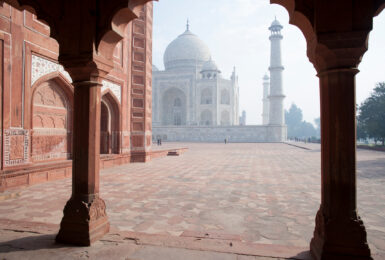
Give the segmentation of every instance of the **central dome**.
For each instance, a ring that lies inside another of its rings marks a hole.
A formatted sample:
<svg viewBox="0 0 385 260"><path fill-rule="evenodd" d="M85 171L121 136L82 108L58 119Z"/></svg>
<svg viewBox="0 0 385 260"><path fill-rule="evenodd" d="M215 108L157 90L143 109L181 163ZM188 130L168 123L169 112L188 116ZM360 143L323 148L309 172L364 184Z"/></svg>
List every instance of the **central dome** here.
<svg viewBox="0 0 385 260"><path fill-rule="evenodd" d="M209 49L205 43L189 30L188 25L186 31L180 35L168 45L164 54L164 65L166 70L174 68L185 67L200 65L209 60L211 55Z"/></svg>

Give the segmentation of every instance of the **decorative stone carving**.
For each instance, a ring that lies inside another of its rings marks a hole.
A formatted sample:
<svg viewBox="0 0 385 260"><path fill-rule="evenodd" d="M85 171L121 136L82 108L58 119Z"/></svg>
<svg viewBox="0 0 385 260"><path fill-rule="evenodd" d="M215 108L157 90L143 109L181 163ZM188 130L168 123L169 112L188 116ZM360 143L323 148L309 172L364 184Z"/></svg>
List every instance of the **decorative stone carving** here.
<svg viewBox="0 0 385 260"><path fill-rule="evenodd" d="M100 199L101 198L96 198L92 203L88 204L89 212L89 217L90 221L95 221L101 218L106 217L107 217L106 210L106 206L104 200Z"/></svg>
<svg viewBox="0 0 385 260"><path fill-rule="evenodd" d="M35 91L33 99L33 119L32 123L33 131L31 134L32 156L33 161L39 161L51 159L66 159L70 157L70 146L68 143L69 137L67 133L70 133L70 126L68 120L70 108L69 103L66 96L57 84L53 81L49 81L44 83Z"/></svg>
<svg viewBox="0 0 385 260"><path fill-rule="evenodd" d="M119 101L121 104L121 86L115 83L105 80L102 81L102 85L103 85L101 90L102 92L108 89L112 92Z"/></svg>
<svg viewBox="0 0 385 260"><path fill-rule="evenodd" d="M8 129L4 131L4 166L13 166L21 164L28 163L29 157L28 151L29 141L29 131L21 129Z"/></svg>
<svg viewBox="0 0 385 260"><path fill-rule="evenodd" d="M93 242L101 238L105 233L109 232L109 227L110 227L107 216L105 202L97 196L89 203L77 198L71 198L67 203L63 211L64 216L61 222L61 227L56 239L57 242L62 243L67 243L79 245L88 246Z"/></svg>
<svg viewBox="0 0 385 260"><path fill-rule="evenodd" d="M41 77L48 74L53 72L58 71L64 75L71 83L73 81L72 80L70 76L64 69L60 64L54 62L32 54L31 78L31 86Z"/></svg>
<svg viewBox="0 0 385 260"><path fill-rule="evenodd" d="M347 222L345 219L332 218L328 218L323 214L322 204L316 216L316 225L311 243L311 253L314 259L352 259L352 256L355 256L355 259L372 259L370 256L370 250L367 241L367 233L363 222L359 216L355 214L355 216L351 216Z"/></svg>

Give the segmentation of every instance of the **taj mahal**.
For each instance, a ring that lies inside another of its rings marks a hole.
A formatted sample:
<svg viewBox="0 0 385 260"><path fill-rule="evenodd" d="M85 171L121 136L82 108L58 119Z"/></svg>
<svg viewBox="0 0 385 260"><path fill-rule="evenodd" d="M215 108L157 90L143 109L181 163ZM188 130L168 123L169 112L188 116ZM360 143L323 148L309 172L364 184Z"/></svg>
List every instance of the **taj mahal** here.
<svg viewBox="0 0 385 260"><path fill-rule="evenodd" d="M225 78L220 69L215 62L207 45L196 35L192 33L188 21L185 32L180 35L167 46L163 58L165 70L160 70L153 64L152 101L153 139L161 139L165 141L221 142L226 139L232 142L281 142L286 140L286 128L284 120L282 76L283 68L281 60L281 41L283 37L281 33L282 25L275 19L269 28L271 32L270 39L271 43L270 78L267 74L263 78L263 102L262 125L245 125L243 121L240 125L239 100L239 90L238 77L235 67L229 78ZM242 115L241 121L246 116Z"/></svg>

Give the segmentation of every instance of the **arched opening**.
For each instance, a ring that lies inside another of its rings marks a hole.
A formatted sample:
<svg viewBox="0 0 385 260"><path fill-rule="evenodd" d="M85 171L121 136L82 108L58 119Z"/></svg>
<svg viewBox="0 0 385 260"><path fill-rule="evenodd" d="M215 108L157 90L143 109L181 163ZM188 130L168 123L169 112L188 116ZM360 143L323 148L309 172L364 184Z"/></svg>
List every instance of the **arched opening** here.
<svg viewBox="0 0 385 260"><path fill-rule="evenodd" d="M209 110L206 110L202 111L202 112L200 116L200 125L209 126L211 126L213 121L212 114L213 113Z"/></svg>
<svg viewBox="0 0 385 260"><path fill-rule="evenodd" d="M179 89L175 88L171 88L164 92L162 100L163 107L162 108L163 110L161 116L161 121L163 125L173 125L177 126L182 125L186 125L186 97L183 91Z"/></svg>
<svg viewBox="0 0 385 260"><path fill-rule="evenodd" d="M212 104L212 91L209 89L208 88L204 89L201 93L201 104Z"/></svg>
<svg viewBox="0 0 385 260"><path fill-rule="evenodd" d="M225 110L221 112L221 125L225 126L230 125L230 113L226 110Z"/></svg>
<svg viewBox="0 0 385 260"><path fill-rule="evenodd" d="M119 124L120 126L120 114L119 105L115 99L110 92L103 95L101 103L101 109L100 132L100 154L118 154L120 149L119 142L120 138Z"/></svg>
<svg viewBox="0 0 385 260"><path fill-rule="evenodd" d="M221 104L224 104L229 105L230 103L230 98L229 91L225 89L224 88L221 92Z"/></svg>
<svg viewBox="0 0 385 260"><path fill-rule="evenodd" d="M60 159L71 159L72 125L72 92L68 83L64 81L61 77L55 77L42 82L37 82L34 88L32 98L32 118L31 127L32 131L31 136L31 149L32 159L34 162Z"/></svg>

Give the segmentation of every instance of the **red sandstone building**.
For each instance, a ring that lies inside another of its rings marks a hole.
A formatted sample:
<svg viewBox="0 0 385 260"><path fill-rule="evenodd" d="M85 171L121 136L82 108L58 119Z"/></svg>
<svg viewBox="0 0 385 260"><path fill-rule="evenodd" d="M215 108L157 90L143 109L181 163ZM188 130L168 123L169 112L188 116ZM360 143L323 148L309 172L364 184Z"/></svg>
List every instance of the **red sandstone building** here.
<svg viewBox="0 0 385 260"><path fill-rule="evenodd" d="M8 189L16 186L33 184L48 180L63 178L71 175L74 87L70 76L57 61L59 48L58 42L50 37L50 27L29 11L20 11L3 2L0 6L0 75L2 79L1 104L1 130L3 134L1 140L1 189ZM127 26L124 32L124 37L116 46L113 53L113 70L102 80L101 97L100 150L102 167L135 161L145 161L149 159L151 140L151 65L152 3L147 3L140 11L140 15Z"/></svg>

